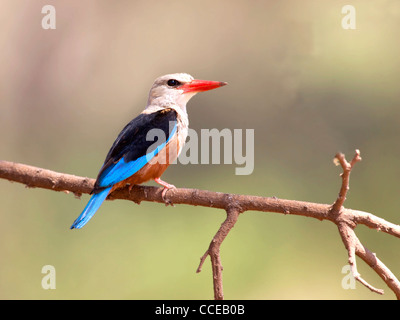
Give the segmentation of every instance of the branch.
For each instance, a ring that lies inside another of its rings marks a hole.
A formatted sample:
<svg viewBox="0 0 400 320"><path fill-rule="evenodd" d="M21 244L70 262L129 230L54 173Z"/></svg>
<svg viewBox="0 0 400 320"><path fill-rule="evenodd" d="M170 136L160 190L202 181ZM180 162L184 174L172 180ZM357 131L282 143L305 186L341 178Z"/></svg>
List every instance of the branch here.
<svg viewBox="0 0 400 320"><path fill-rule="evenodd" d="M339 214L341 210L346 199L346 196L349 189L349 184L350 174L352 169L356 163L362 160L360 156L360 152L357 148L355 155L350 163L346 161L344 154L340 153L336 154L334 161L336 165L342 165L343 172L341 175L342 179L342 183L338 197L332 207L332 213L336 213Z"/></svg>
<svg viewBox="0 0 400 320"><path fill-rule="evenodd" d="M220 228L212 240L207 250L200 260L200 263L197 269L197 273L201 272L202 265L203 265L207 256L210 256L212 265L213 278L214 292L214 300L223 300L224 296L223 295L222 272L223 268L221 263L220 252L220 247L223 241L234 226L237 221L238 217L241 212L240 208L232 206L226 210L227 216L226 220L222 224Z"/></svg>
<svg viewBox="0 0 400 320"><path fill-rule="evenodd" d="M357 271L355 260L355 254L363 259L382 279L400 300L400 283L390 270L371 252L361 244L354 232L355 227L360 224L396 237L400 239L400 226L389 222L370 213L361 211L344 208L343 206L349 186L349 175L355 163L361 160L357 151L356 155L350 163L345 160L344 155L338 154L336 158L343 168L342 183L338 198L333 205L281 199L274 197L266 197L232 194L204 190L180 188L170 190L167 194L169 203L182 204L222 209L227 212L227 217L212 240L208 249L201 259L197 272L200 272L205 259L210 255L213 273L214 293L214 299L223 299L222 276L222 267L220 255L220 247L223 241L236 222L239 214L246 211L274 212L289 215L297 215L311 217L320 220L327 220L336 224L344 244L348 251L349 263L355 278L374 292L383 293L382 290L374 288L361 278ZM78 196L84 193L90 193L96 180L89 178L60 173L27 165L4 161L0 161L0 178L25 184L29 188L37 187L56 191L71 192ZM165 203L162 194L162 188L147 186L127 186L114 192L108 196L108 200L120 199L131 200L138 204L142 201Z"/></svg>

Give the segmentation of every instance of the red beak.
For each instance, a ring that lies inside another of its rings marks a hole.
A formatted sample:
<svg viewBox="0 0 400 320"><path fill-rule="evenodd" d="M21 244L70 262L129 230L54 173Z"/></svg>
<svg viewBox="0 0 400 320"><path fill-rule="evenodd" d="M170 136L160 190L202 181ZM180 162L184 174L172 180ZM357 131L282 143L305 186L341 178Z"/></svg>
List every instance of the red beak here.
<svg viewBox="0 0 400 320"><path fill-rule="evenodd" d="M183 93L195 92L199 92L206 91L218 88L227 84L226 82L213 81L203 80L197 80L195 79L188 83L186 83L179 88L179 89L183 90Z"/></svg>

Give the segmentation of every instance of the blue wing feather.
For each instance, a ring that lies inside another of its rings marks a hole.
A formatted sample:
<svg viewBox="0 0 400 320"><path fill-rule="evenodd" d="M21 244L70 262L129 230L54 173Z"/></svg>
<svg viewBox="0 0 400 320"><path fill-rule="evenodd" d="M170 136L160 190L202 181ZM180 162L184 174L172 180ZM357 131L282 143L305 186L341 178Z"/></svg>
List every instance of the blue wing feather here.
<svg viewBox="0 0 400 320"><path fill-rule="evenodd" d="M114 185L132 176L142 168L162 150L177 132L177 114L175 110L171 109L165 109L149 115L141 114L130 122L121 132L115 141L109 152L97 178L93 192L94 193L83 211L71 226L71 230L75 228L80 229L89 221L99 208L104 201ZM166 141L158 145L153 151L147 152L151 142L146 139L148 131L152 128L162 128L168 137ZM168 132L168 128L171 121L175 123L171 132Z"/></svg>
<svg viewBox="0 0 400 320"><path fill-rule="evenodd" d="M75 229L73 228L79 229L83 227L92 217L96 212L101 205L103 203L112 187L109 187L100 192L93 195L92 196L83 211L80 215L74 222L70 228L71 229Z"/></svg>
<svg viewBox="0 0 400 320"><path fill-rule="evenodd" d="M128 178L134 174L142 168L162 150L175 134L177 129L177 125L176 123L167 141L158 146L155 150L144 155L133 161L126 162L124 156L116 163L108 168L107 169L99 180L99 187L107 187L115 184Z"/></svg>

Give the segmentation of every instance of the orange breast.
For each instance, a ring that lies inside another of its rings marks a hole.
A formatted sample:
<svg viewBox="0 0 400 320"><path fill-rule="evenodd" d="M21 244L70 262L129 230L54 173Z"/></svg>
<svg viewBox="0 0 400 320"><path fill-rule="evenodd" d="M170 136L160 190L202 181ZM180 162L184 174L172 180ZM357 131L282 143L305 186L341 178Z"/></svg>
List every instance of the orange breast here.
<svg viewBox="0 0 400 320"><path fill-rule="evenodd" d="M111 192L119 188L123 187L127 184L141 184L150 180L161 177L161 176L171 163L175 161L180 151L179 147L180 147L179 141L176 134L161 151L148 163L141 169L133 175L126 179L114 185Z"/></svg>

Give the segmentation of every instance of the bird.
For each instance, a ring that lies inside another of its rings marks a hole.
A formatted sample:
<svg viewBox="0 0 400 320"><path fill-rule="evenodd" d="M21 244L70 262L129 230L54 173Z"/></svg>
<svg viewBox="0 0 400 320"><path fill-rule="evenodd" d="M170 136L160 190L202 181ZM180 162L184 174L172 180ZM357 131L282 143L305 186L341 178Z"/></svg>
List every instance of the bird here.
<svg viewBox="0 0 400 320"><path fill-rule="evenodd" d="M217 81L199 80L186 73L175 73L158 77L154 82L150 90L146 107L139 115L128 123L119 134L111 147L99 172L90 199L80 215L73 223L70 229L80 229L87 224L100 207L110 193L129 184L129 189L133 186L152 180L164 187L161 195L164 200L167 191L176 187L162 180L161 176L170 164L178 158L187 137L189 122L186 107L187 102L197 93L214 89L224 86L226 82Z"/></svg>

